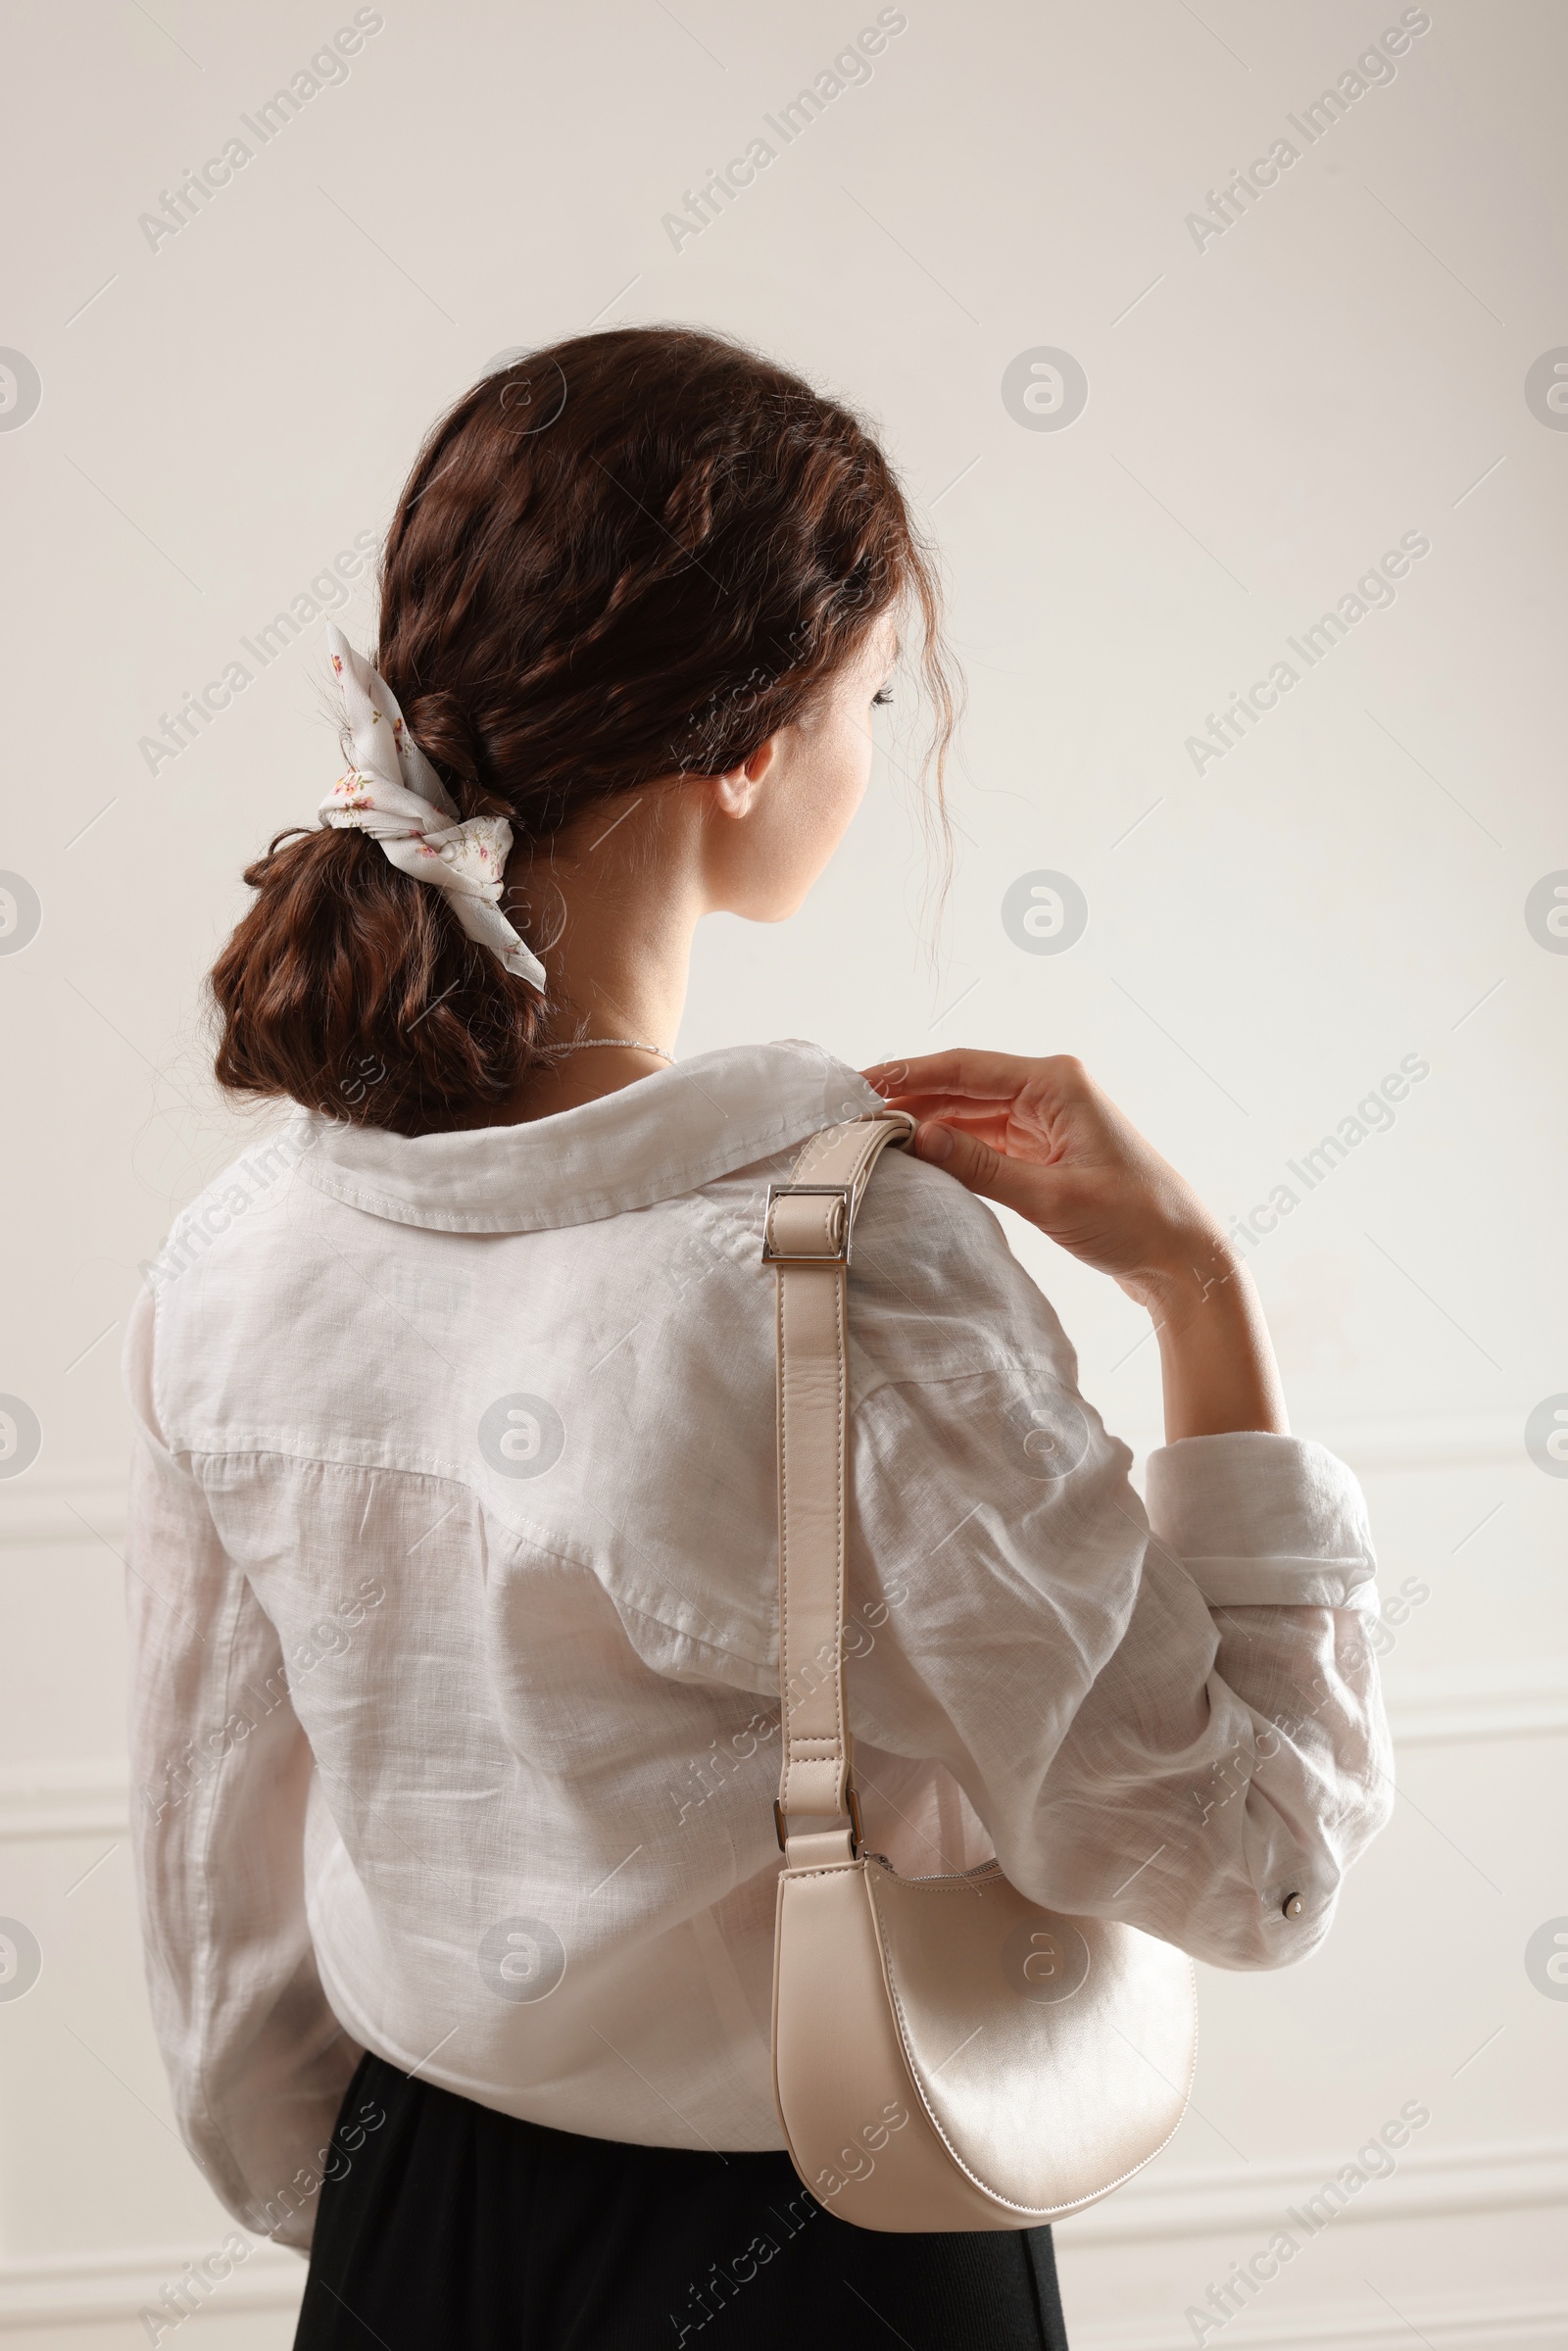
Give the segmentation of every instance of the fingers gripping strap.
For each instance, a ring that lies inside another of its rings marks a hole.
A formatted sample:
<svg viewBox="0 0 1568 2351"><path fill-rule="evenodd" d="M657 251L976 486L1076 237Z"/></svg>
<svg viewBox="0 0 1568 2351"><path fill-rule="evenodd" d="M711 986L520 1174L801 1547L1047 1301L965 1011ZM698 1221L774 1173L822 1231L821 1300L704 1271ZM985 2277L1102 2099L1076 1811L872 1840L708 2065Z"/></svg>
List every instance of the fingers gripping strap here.
<svg viewBox="0 0 1568 2351"><path fill-rule="evenodd" d="M848 1459L846 1268L853 1221L872 1169L885 1147L906 1143L913 1121L897 1114L852 1122L817 1134L799 1155L788 1186L775 1189L767 1213L767 1242L777 1282L778 1415L780 1520L780 1675L782 1752L780 1806L784 1819L847 1817L850 1763L844 1697L845 1567Z"/></svg>

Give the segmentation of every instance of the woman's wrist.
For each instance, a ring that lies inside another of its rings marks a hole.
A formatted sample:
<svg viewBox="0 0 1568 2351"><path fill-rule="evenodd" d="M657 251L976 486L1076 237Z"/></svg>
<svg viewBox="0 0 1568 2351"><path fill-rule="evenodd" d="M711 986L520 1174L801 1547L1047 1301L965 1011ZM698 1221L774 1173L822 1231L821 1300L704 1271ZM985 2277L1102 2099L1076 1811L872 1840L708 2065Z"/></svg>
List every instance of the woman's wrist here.
<svg viewBox="0 0 1568 2351"><path fill-rule="evenodd" d="M1196 1236L1179 1262L1157 1268L1140 1287L1141 1300L1151 1313L1160 1345L1166 1443L1189 1437L1249 1431L1287 1434L1289 1426L1281 1381L1260 1301L1250 1271L1222 1235Z"/></svg>
<svg viewBox="0 0 1568 2351"><path fill-rule="evenodd" d="M1119 1278L1121 1288L1150 1313L1157 1328L1179 1328L1186 1324L1210 1296L1234 1283L1245 1270L1244 1261L1217 1225L1204 1222L1172 1230L1143 1268Z"/></svg>

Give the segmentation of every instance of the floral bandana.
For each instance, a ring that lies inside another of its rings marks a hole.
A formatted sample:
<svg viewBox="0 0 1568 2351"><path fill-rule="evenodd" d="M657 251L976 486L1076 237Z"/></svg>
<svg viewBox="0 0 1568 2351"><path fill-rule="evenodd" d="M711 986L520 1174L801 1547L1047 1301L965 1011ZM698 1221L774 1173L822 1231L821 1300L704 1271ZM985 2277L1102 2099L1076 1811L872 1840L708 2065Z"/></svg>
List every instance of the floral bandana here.
<svg viewBox="0 0 1568 2351"><path fill-rule="evenodd" d="M544 995L548 988L546 971L499 907L513 833L505 818L482 816L460 822L451 798L407 730L397 700L381 678L329 621L328 644L345 710L354 763L320 803L318 812L325 827L361 830L379 840L387 858L402 871L444 892L467 936L497 954L505 969Z"/></svg>

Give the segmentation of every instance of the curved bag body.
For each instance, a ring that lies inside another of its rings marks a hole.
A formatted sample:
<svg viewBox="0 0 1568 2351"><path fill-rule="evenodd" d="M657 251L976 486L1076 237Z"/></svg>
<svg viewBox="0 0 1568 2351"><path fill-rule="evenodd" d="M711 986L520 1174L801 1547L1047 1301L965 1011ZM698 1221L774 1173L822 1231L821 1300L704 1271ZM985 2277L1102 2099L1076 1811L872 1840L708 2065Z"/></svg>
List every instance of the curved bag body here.
<svg viewBox="0 0 1568 2351"><path fill-rule="evenodd" d="M1037 2227L1107 2195L1159 2151L1182 2119L1197 2058L1195 1970L1182 1951L1114 1922L1065 1919L1028 1902L993 1864L964 1877L903 1880L876 1855L785 1870L779 1881L775 1955L775 2092L795 2167L818 2200L850 2223L879 2230L970 2230Z"/></svg>

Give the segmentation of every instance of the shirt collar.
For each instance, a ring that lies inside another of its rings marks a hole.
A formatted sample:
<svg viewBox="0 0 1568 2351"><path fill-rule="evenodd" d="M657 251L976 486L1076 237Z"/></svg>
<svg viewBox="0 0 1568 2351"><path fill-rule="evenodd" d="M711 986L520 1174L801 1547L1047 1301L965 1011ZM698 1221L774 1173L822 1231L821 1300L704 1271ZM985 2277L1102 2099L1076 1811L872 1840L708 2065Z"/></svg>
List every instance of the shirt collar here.
<svg viewBox="0 0 1568 2351"><path fill-rule="evenodd" d="M822 1128L878 1107L880 1100L858 1073L813 1044L787 1041L704 1053L574 1109L531 1122L408 1138L375 1128L349 1126L301 1110L293 1128L299 1178L345 1204L397 1223L472 1234L539 1230L594 1221L677 1196L803 1142Z"/></svg>

